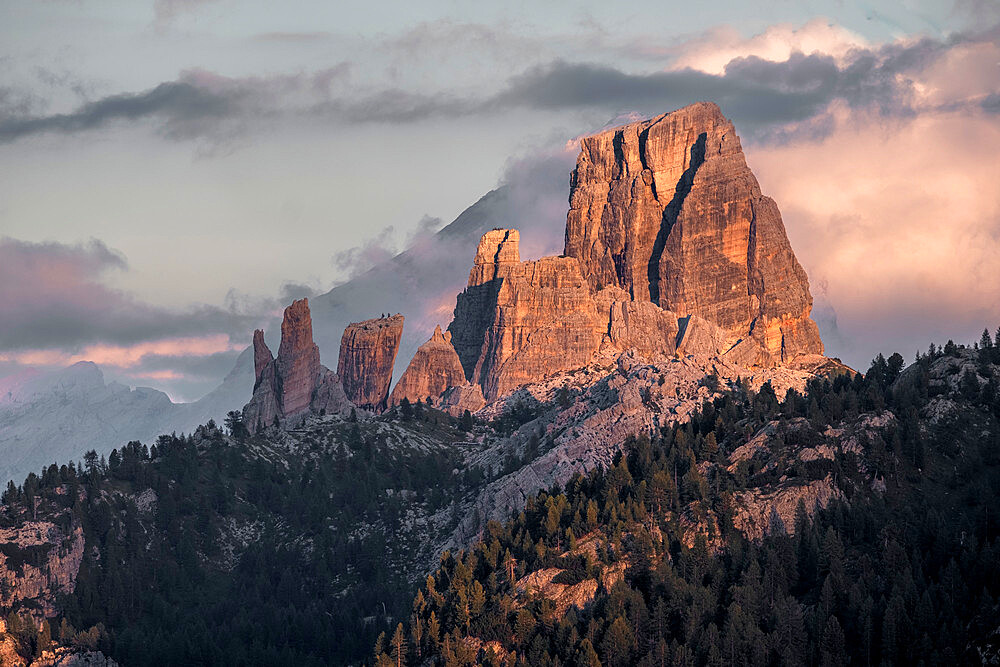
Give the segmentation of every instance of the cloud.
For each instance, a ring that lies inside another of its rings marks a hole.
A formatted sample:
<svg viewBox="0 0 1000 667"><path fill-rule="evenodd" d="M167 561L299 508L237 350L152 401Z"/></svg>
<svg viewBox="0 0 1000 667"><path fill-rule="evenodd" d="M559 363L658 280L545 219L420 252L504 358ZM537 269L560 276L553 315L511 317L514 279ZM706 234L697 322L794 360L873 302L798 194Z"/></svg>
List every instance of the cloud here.
<svg viewBox="0 0 1000 667"><path fill-rule="evenodd" d="M28 137L47 133L72 134L105 128L117 123L149 122L154 124L158 133L167 139L179 141L206 139L213 143L223 143L244 132L254 123L262 123L276 114L294 111L294 107L318 109L330 104L330 87L347 75L351 67L347 62L311 73L260 77L230 78L200 69L185 70L177 80L164 82L146 91L111 95L83 104L71 112L51 115L29 115L23 112L25 103L5 103L5 97L0 90L0 143L9 143ZM280 105L292 105L282 110Z"/></svg>
<svg viewBox="0 0 1000 667"><path fill-rule="evenodd" d="M960 35L945 40L923 39L870 47L838 27L812 22L798 29L778 25L746 41L731 37L714 46L708 39L665 69L635 73L611 66L557 60L527 68L486 94L352 82L353 64L346 62L312 73L233 78L202 70L187 70L178 78L143 92L113 95L87 103L67 114L31 115L8 109L0 123L0 143L44 133L75 133L102 128L118 122L151 122L164 138L223 143L246 132L283 121L309 119L342 124L388 123L399 124L472 115L488 116L515 109L552 111L594 110L610 115L630 111L651 115L705 99L714 100L746 131L788 138L788 123L798 123L801 131L820 133L828 127L827 107L841 101L853 108L871 108L886 116L911 114L945 105L992 105L990 95L999 93L995 68L996 30ZM414 49L448 25L406 34L394 48L400 53ZM976 72L946 80L935 75L937 69L954 71L958 63ZM932 89L921 77L936 78L938 87Z"/></svg>
<svg viewBox="0 0 1000 667"><path fill-rule="evenodd" d="M778 202L794 249L810 276L822 317L829 317L828 306L836 307L835 335L826 339L828 352L864 369L875 354L899 351L909 359L914 351L950 338L972 343L986 325L993 331L1000 322L1000 255L996 252L1000 239L1000 163L1000 123L984 112L965 109L929 113L887 121L843 105L833 110L831 129L824 137L776 145L752 144L747 147L748 160L765 192Z"/></svg>
<svg viewBox="0 0 1000 667"><path fill-rule="evenodd" d="M139 93L113 95L83 105L71 113L29 117L8 117L0 121L0 142L10 142L28 136L44 133L59 133L68 134L103 128L116 121L134 121L151 118L161 121L161 131L164 136L175 139L189 139L205 132L207 126L231 115L236 107L236 100L186 81L163 82L151 90Z"/></svg>
<svg viewBox="0 0 1000 667"><path fill-rule="evenodd" d="M125 256L97 240L77 244L35 243L4 237L0 239L0 283L5 286L0 295L0 354L54 351L63 354L77 354L93 346L108 345L125 348L171 338L223 334L242 338L259 321L261 315L201 305L182 311L162 309L139 300L130 294L109 288L101 281L107 272L128 270Z"/></svg>
<svg viewBox="0 0 1000 667"><path fill-rule="evenodd" d="M821 18L817 18L797 27L789 23L776 24L749 38L744 38L736 28L731 26L720 26L672 48L671 52L677 55L670 65L673 70L692 69L711 74L724 75L728 64L735 59L753 57L772 62L782 62L788 60L796 53L807 55L817 54L831 57L839 64L845 64L850 53L856 49L866 49L870 45L863 37L841 26Z"/></svg>
<svg viewBox="0 0 1000 667"><path fill-rule="evenodd" d="M598 108L618 112L633 110L647 116L701 100L715 100L746 134L755 132L787 140L790 124L795 123L799 129L821 132L828 126L827 110L833 102L842 102L853 108L871 109L887 117L909 115L942 107L979 104L984 96L1000 88L995 67L988 69L996 48L989 34L964 36L948 43L929 39L908 43L896 43L876 48L854 48L838 57L816 52L807 55L792 49L784 61L767 60L752 53L728 59L721 75L690 68L634 74L614 67L581 63L556 62L534 68L513 78L507 88L489 103L498 108L519 107L552 110ZM957 62L982 74L961 84L946 85L943 78L934 76L936 66L953 71ZM934 95L922 77L940 81Z"/></svg>
<svg viewBox="0 0 1000 667"><path fill-rule="evenodd" d="M196 10L203 6L218 1L216 0L154 0L153 6L156 24L163 24L171 21L182 14Z"/></svg>

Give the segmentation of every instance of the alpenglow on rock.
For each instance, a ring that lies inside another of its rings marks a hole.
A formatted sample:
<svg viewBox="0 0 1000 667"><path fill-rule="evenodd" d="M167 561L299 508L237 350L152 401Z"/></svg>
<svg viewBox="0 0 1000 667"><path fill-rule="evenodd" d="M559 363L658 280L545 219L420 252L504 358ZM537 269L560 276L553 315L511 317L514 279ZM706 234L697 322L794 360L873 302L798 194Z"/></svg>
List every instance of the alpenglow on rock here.
<svg viewBox="0 0 1000 667"><path fill-rule="evenodd" d="M731 345L744 340L742 355L762 364L786 362L801 354L822 354L823 348L815 323L809 318L812 302L806 275L790 248L776 203L761 193L759 184L747 165L735 129L715 104L701 102L649 120L611 129L583 139L577 165L571 177L570 210L567 217L565 255L577 258L592 287L617 286L627 291L635 301L650 301L681 316L697 315L724 330Z"/></svg>
<svg viewBox="0 0 1000 667"><path fill-rule="evenodd" d="M289 418L312 412L343 412L351 407L338 377L321 363L319 350L313 341L311 317L307 298L294 302L285 309L281 329L281 339L277 358L273 358L261 330L256 330L253 337L255 372L255 382L253 396L243 411L244 423L252 433Z"/></svg>
<svg viewBox="0 0 1000 667"><path fill-rule="evenodd" d="M341 342L338 364L338 372L348 399L359 407L380 412L387 408L394 363L398 351L405 317L398 314L351 324L344 331Z"/></svg>
<svg viewBox="0 0 1000 667"><path fill-rule="evenodd" d="M589 286L574 258L552 257L520 262L517 230L498 229L486 233L480 242L466 290L459 295L449 331L467 377L481 389L488 402L521 385L555 372L585 365L601 342L602 326Z"/></svg>
<svg viewBox="0 0 1000 667"><path fill-rule="evenodd" d="M679 354L718 356L747 367L785 365L800 357L822 354L823 346L810 313L812 302L806 275L791 250L775 203L763 195L746 163L735 129L713 103L699 103L657 118L616 128L583 139L572 180L563 256L520 261L517 230L495 229L482 235L465 292L459 294L449 332L466 376L490 402L525 384L586 365L596 353L633 351L649 361Z"/></svg>
<svg viewBox="0 0 1000 667"><path fill-rule="evenodd" d="M466 378L459 358L451 342L451 332L444 332L437 326L430 340L419 347L408 366L392 391L389 402L392 406L402 402L404 398L411 402L422 401L435 401L449 388L466 384Z"/></svg>

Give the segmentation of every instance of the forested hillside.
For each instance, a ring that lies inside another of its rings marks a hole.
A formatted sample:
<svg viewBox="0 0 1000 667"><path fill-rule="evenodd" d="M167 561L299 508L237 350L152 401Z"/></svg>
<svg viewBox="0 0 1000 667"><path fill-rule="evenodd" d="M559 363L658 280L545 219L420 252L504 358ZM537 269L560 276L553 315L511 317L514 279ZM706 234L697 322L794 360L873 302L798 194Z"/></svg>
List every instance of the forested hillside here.
<svg viewBox="0 0 1000 667"><path fill-rule="evenodd" d="M51 520L69 535L80 525L86 542L73 594L58 596L59 619L50 619L47 632L60 643L101 649L125 665L200 664L342 664L365 657L388 617L404 616L418 579L433 561L434 552L425 552L433 537L453 525L452 500L468 485L476 485L475 474L453 474L460 461L461 421L421 408L384 420L321 417L292 433L271 432L268 438L247 436L238 419L230 420L226 434L212 423L187 436L163 436L150 446L134 442L104 461L91 453L82 465L52 466L4 493L0 527L24 525L37 518ZM49 640L30 623L14 620L33 606L21 604L8 623L25 658L39 654ZM44 567L48 553L62 545L41 545L33 551L6 554L8 568L20 560Z"/></svg>
<svg viewBox="0 0 1000 667"><path fill-rule="evenodd" d="M383 415L316 415L294 430L269 429L250 437L236 412L222 429L210 423L190 435L164 435L154 443L132 443L104 460L92 453L80 464L53 465L4 492L0 522L6 631L0 641L28 663L51 645L100 650L123 665L184 664L604 664L978 664L980 655L996 655L1000 588L1000 391L1000 349L987 334L975 348L950 345L930 350L905 370L902 356L879 357L865 374L813 380L803 395L791 389L780 401L767 383L756 393L740 382L703 405L689 421L630 438L615 463L534 496L507 523L489 522L468 552L437 554L484 485L522 464L511 457L493 471L467 464L499 437L534 417L534 410L511 410L489 425L407 403Z"/></svg>
<svg viewBox="0 0 1000 667"><path fill-rule="evenodd" d="M791 391L780 403L770 391L731 394L707 404L691 422L665 429L655 439L636 438L611 470L599 470L531 498L523 512L506 524L491 523L473 550L445 555L413 602L411 618L380 639L374 652L377 664L704 665L979 664L986 657L996 660L1000 637L1000 518L1000 405L997 370L1000 350L985 333L980 349L933 348L902 374L902 357L878 358L865 375L812 382L805 397ZM833 479L841 493L813 515L800 498L791 526L776 515L760 541L753 541L733 526L746 485L758 477ZM874 415L887 426L863 447L827 457L801 457L801 451L835 447L850 425ZM766 453L728 465L749 436L768 425L778 426Z"/></svg>

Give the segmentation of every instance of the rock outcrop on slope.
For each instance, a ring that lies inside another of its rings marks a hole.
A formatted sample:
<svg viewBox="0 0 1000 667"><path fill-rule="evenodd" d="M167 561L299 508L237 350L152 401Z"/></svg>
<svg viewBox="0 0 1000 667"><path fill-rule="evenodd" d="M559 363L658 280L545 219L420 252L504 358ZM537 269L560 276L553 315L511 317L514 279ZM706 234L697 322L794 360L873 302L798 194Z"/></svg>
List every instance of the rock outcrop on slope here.
<svg viewBox="0 0 1000 667"><path fill-rule="evenodd" d="M15 527L0 528L0 542L4 547L0 552L0 608L7 609L22 605L33 609L38 620L56 615L57 611L53 603L58 594L72 594L84 553L84 530L66 511L57 518L68 525L63 527L50 520L30 521Z"/></svg>
<svg viewBox="0 0 1000 667"><path fill-rule="evenodd" d="M434 402L450 388L466 384L466 379L461 362L451 342L451 332L442 332L439 325L429 340L419 347L407 368L393 389L389 401L390 405L396 405L402 402L404 398L411 402L422 401Z"/></svg>
<svg viewBox="0 0 1000 667"><path fill-rule="evenodd" d="M351 324L344 331L341 341L338 365L338 375L341 379L347 396L356 406L381 412L387 407L394 366L403 329L404 317L398 314Z"/></svg>
<svg viewBox="0 0 1000 667"><path fill-rule="evenodd" d="M319 350L312 338L312 324L307 298L294 302L285 309L281 329L281 339L277 358L272 357L261 330L255 331L253 337L255 380L253 396L242 412L244 421L251 434L278 422L312 412L341 412L351 407L338 376L321 364Z"/></svg>
<svg viewBox="0 0 1000 667"><path fill-rule="evenodd" d="M823 349L815 322L810 319L812 301L806 276L790 248L776 204L760 192L759 184L747 165L735 129L714 103L698 103L656 118L615 128L583 139L577 165L571 179L570 210L567 217L565 255L577 258L592 287L618 286L636 301L649 301L680 316L697 315L723 329L730 344L750 338L754 352L743 351L743 356L763 365L785 362L801 354L821 354Z"/></svg>

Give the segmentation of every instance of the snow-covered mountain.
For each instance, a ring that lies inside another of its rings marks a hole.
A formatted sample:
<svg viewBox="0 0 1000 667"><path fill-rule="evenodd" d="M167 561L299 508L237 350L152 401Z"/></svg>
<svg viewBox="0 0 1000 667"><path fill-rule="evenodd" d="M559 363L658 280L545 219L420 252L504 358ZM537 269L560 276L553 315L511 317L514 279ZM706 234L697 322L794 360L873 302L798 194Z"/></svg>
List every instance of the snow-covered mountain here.
<svg viewBox="0 0 1000 667"><path fill-rule="evenodd" d="M55 462L63 464L70 460L79 460L86 451L93 449L104 454L134 439L149 443L162 433L188 432L212 418L220 423L229 410L238 409L249 400L253 385L253 354L249 348L239 356L233 369L216 389L197 401L189 403L174 403L164 392L146 387L131 388L118 382L106 382L101 370L95 363L83 361L61 370L45 373L31 369L0 380L0 485L11 479L20 484L28 473Z"/></svg>

